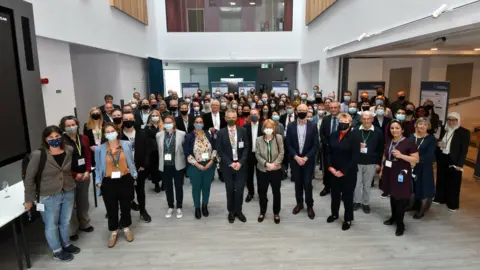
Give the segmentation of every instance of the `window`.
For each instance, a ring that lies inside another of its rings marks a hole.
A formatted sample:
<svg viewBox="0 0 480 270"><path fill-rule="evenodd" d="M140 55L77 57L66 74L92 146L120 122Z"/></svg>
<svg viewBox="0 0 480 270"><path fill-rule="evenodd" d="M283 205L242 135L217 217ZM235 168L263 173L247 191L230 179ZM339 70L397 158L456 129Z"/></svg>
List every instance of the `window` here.
<svg viewBox="0 0 480 270"><path fill-rule="evenodd" d="M164 79L165 91L164 96L166 97L168 93L167 90L171 89L177 92L180 97L182 92L181 89L180 70L176 70L172 69L170 70L164 70Z"/></svg>
<svg viewBox="0 0 480 270"><path fill-rule="evenodd" d="M188 24L188 32L203 32L205 31L204 26L205 25L204 20L204 9L187 9L188 18L187 16Z"/></svg>

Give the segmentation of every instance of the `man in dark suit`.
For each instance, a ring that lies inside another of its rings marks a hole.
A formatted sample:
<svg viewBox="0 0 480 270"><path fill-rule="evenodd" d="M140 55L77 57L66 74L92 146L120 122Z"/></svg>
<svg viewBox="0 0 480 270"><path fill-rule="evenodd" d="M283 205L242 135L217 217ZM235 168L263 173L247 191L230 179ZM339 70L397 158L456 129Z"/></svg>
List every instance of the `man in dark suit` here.
<svg viewBox="0 0 480 270"><path fill-rule="evenodd" d="M291 103L286 103L285 105L286 113L280 117L280 123L284 126L285 132L286 133L281 135L287 136L286 135L289 124L294 122L297 118L292 105ZM286 174L287 176L290 159L289 153L287 148L287 144L286 143L284 144L285 150L283 164L285 167L285 176ZM294 182L294 178L291 178L291 181Z"/></svg>
<svg viewBox="0 0 480 270"><path fill-rule="evenodd" d="M167 96L165 97L165 101L167 105L167 109L168 109L170 100L172 99L172 94L173 92L170 88L167 93Z"/></svg>
<svg viewBox="0 0 480 270"><path fill-rule="evenodd" d="M211 112L203 115L204 128L203 128L205 131L210 133L215 140L217 135L216 133L221 129L227 126L227 122L226 122L224 113L220 111L220 102L217 100L212 100L211 103ZM223 176L220 168L219 167L218 172L219 179L223 182Z"/></svg>
<svg viewBox="0 0 480 270"><path fill-rule="evenodd" d="M320 137L322 144L322 148L323 154L324 164L328 164L329 152L329 140L331 133L337 130L338 126L338 121L337 117L340 111L340 103L335 101L330 103L330 115L326 116L323 120L320 129ZM324 189L320 192L320 196L325 196L330 193L331 187L331 182L334 176L326 169L323 176Z"/></svg>
<svg viewBox="0 0 480 270"><path fill-rule="evenodd" d="M248 168L248 172L246 182L248 193L247 198L246 196L245 202L250 202L254 196L255 192L254 183L254 175L257 163L257 160L255 156L255 148L256 138L262 135L262 128L259 122L259 113L257 109L252 109L250 112L250 118L251 122L245 123L244 128L246 129L250 147L248 150L248 162L247 160Z"/></svg>
<svg viewBox="0 0 480 270"><path fill-rule="evenodd" d="M120 106L115 104L113 104L113 96L109 94L107 94L104 96L105 104L109 103L113 105L113 109L120 109ZM105 113L105 105L103 105L98 108L100 109L102 113Z"/></svg>
<svg viewBox="0 0 480 270"><path fill-rule="evenodd" d="M142 129L144 129L147 124L150 112L150 103L148 99L142 99L138 110L135 113L135 120L137 127L139 127Z"/></svg>
<svg viewBox="0 0 480 270"><path fill-rule="evenodd" d="M377 96L384 96L385 101L384 104L387 107L391 106L390 105L389 99L385 96L385 92L384 87L380 86L378 86L377 88L376 86L376 91L377 95L371 98L370 103L375 105Z"/></svg>
<svg viewBox="0 0 480 270"><path fill-rule="evenodd" d="M189 133L194 130L193 121L193 117L189 117L188 112L188 105L185 103L181 103L180 106L180 116L179 116L175 118L176 122L176 128L187 133Z"/></svg>
<svg viewBox="0 0 480 270"><path fill-rule="evenodd" d="M226 120L228 123L228 127L220 130L217 134L217 150L221 159L220 166L224 176L227 198L228 219L230 223L233 223L236 216L241 222L246 222L246 218L242 212L243 197L246 175L247 177L247 168L248 150L250 149L248 136L246 130L242 127L236 127L237 113L235 110L228 110L226 113Z"/></svg>
<svg viewBox="0 0 480 270"><path fill-rule="evenodd" d="M290 162L291 166L292 176L295 182L296 200L297 204L293 210L294 216L304 209L304 198L303 194L305 191L305 201L307 205L308 217L314 220L315 214L313 208L312 181L316 161L315 157L319 146L317 129L314 123L306 119L308 108L306 104L300 104L297 108L297 114L298 118L297 122L291 123L288 128L286 139L287 147L291 158Z"/></svg>

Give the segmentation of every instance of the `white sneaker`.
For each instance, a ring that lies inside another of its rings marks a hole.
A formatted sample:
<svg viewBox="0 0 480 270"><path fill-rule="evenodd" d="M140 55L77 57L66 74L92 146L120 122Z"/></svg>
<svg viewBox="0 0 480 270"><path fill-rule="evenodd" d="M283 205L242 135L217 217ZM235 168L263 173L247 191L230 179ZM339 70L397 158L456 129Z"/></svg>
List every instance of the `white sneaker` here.
<svg viewBox="0 0 480 270"><path fill-rule="evenodd" d="M458 209L452 209L448 208L449 211L452 212L457 212Z"/></svg>
<svg viewBox="0 0 480 270"><path fill-rule="evenodd" d="M171 218L173 213L173 208L169 208L167 211L167 212L165 216L167 219Z"/></svg>
<svg viewBox="0 0 480 270"><path fill-rule="evenodd" d="M179 219L183 217L183 214L182 209L178 208L177 209L176 214L176 218Z"/></svg>

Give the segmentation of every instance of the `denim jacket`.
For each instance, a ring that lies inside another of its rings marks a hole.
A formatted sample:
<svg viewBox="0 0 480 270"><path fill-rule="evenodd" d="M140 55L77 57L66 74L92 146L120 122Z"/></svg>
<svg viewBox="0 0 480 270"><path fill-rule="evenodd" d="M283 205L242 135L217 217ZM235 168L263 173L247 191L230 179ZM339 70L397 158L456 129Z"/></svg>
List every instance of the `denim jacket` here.
<svg viewBox="0 0 480 270"><path fill-rule="evenodd" d="M106 168L107 142L95 148L95 160L96 164L95 171L96 175L95 179L95 183L98 184L102 183L105 174ZM126 159L128 168L132 177L137 178L137 171L134 163L133 156L133 152L130 143L126 141L120 140L120 144L124 152Z"/></svg>

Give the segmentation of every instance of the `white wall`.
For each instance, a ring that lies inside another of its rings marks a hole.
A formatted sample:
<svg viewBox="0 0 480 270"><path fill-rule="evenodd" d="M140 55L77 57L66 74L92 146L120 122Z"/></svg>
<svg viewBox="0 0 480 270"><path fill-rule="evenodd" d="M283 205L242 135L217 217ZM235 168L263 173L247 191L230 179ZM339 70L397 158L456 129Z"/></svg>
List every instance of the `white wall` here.
<svg viewBox="0 0 480 270"><path fill-rule="evenodd" d="M43 99L44 101L46 120L47 125L58 125L61 118L67 115L74 115L74 109L76 105L74 93L74 87L71 62L70 59L70 48L68 43L53 40L39 37L37 43L40 71L41 78L49 78L49 84L42 85ZM55 93L58 89L62 93Z"/></svg>
<svg viewBox="0 0 480 270"><path fill-rule="evenodd" d="M347 90L350 90L353 94L355 101L357 98L357 82L376 81L383 81L383 59L379 58L377 59L351 59L349 62L349 69Z"/></svg>

